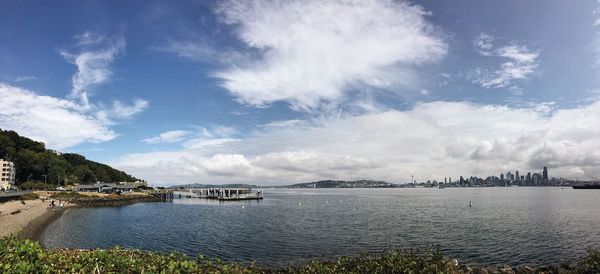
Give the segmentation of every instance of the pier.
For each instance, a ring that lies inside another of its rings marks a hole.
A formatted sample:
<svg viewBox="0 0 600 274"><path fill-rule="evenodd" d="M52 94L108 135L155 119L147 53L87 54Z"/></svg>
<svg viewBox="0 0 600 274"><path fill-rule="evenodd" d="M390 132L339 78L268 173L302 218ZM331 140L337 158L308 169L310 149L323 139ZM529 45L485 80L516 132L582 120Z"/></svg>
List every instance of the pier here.
<svg viewBox="0 0 600 274"><path fill-rule="evenodd" d="M174 196L174 192L172 191L158 190L160 191L154 191L148 192L148 194L158 198L160 198L160 200L166 202L170 202L173 200Z"/></svg>
<svg viewBox="0 0 600 274"><path fill-rule="evenodd" d="M258 190L254 192L250 189L246 188L205 188L203 189L188 189L176 191L172 192L174 196L180 198L204 198L208 199L229 200L258 200L263 199L263 190Z"/></svg>

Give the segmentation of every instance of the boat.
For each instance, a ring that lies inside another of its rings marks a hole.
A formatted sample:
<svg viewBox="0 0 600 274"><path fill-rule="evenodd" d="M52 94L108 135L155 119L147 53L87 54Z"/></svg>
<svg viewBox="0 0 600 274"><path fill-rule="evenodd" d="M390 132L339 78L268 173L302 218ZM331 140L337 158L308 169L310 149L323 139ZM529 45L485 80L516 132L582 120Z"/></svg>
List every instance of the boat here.
<svg viewBox="0 0 600 274"><path fill-rule="evenodd" d="M600 184L590 185L592 184L586 184L584 185L572 186L573 189L600 189Z"/></svg>

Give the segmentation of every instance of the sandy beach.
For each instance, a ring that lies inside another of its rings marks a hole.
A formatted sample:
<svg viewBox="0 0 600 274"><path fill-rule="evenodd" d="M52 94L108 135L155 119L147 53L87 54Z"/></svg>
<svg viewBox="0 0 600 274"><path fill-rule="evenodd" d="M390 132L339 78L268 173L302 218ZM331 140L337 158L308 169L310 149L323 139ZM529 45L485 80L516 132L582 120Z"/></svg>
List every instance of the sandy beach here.
<svg viewBox="0 0 600 274"><path fill-rule="evenodd" d="M53 210L49 208L47 202L37 199L39 200L31 200L23 201L24 205L21 201L13 201L2 203L0 205L0 237L7 236L13 234L21 238L37 239L46 226L61 215L66 209L57 207Z"/></svg>

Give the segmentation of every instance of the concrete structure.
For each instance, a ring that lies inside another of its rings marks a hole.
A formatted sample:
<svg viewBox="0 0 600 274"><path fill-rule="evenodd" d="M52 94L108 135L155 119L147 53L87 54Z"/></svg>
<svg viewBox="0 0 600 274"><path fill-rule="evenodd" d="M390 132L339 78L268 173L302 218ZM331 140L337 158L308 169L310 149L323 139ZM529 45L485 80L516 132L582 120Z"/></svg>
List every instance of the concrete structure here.
<svg viewBox="0 0 600 274"><path fill-rule="evenodd" d="M261 190L254 192L250 189L246 188L208 188L204 189L189 189L172 192L176 197L183 198L202 198L224 200L258 200L263 199L263 191Z"/></svg>
<svg viewBox="0 0 600 274"><path fill-rule="evenodd" d="M9 189L13 187L15 183L15 167L13 162L8 161L1 159L0 160L0 191Z"/></svg>

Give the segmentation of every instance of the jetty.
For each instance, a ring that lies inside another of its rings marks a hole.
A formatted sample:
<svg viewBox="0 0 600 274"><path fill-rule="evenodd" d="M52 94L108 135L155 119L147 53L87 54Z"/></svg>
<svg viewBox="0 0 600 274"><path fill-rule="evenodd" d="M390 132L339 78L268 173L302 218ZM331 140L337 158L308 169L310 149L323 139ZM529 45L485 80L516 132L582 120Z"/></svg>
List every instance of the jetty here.
<svg viewBox="0 0 600 274"><path fill-rule="evenodd" d="M253 191L248 188L204 188L200 189L188 189L173 191L173 196L180 198L203 198L207 199L228 200L259 200L263 199L263 191L261 190Z"/></svg>

